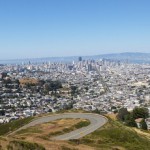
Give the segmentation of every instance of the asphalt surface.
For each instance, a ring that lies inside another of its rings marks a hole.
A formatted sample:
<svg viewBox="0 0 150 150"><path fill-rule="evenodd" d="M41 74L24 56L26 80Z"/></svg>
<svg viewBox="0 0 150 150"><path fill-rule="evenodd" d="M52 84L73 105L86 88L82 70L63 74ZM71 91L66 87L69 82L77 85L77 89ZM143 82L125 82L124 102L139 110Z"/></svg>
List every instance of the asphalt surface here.
<svg viewBox="0 0 150 150"><path fill-rule="evenodd" d="M76 130L69 133L68 133L54 137L51 139L58 140L65 140L74 139L78 139L90 133L91 133L102 126L107 122L107 120L106 118L102 116L97 114L85 113L66 113L62 114L59 114L47 116L39 118L20 128L11 134L17 133L16 132L29 127L34 126L38 124L44 123L52 121L59 119L70 118L78 118L87 119L91 122L90 125Z"/></svg>

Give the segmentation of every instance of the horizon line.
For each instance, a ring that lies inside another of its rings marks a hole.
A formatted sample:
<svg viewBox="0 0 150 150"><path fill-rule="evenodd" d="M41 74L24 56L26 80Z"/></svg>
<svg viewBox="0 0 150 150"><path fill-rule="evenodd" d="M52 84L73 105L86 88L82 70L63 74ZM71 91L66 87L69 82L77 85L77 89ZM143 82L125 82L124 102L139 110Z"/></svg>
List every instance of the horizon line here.
<svg viewBox="0 0 150 150"><path fill-rule="evenodd" d="M122 54L128 53L132 54L130 53L134 54L132 53L137 54L150 54L150 52L117 52L119 53L116 52L114 53L110 53L100 54L86 55L78 55L64 56L52 56L46 57L42 56L44 57L39 57L25 58L16 58L4 59L0 59L0 61L9 61L24 60L37 59L41 59L56 58L62 58L77 57L88 57L92 56L90 57L94 56L98 56L107 55Z"/></svg>

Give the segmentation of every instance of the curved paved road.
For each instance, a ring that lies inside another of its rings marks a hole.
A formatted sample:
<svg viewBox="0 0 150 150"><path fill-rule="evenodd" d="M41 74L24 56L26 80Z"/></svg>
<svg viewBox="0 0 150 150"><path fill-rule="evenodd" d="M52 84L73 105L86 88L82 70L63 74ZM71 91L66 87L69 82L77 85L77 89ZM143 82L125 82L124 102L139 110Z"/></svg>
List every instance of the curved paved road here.
<svg viewBox="0 0 150 150"><path fill-rule="evenodd" d="M62 114L52 115L48 116L39 118L20 128L11 134L15 133L20 130L25 129L32 126L39 124L48 122L53 121L58 119L71 118L79 118L88 119L91 123L90 125L76 130L69 133L54 137L51 139L60 140L65 140L74 139L78 139L94 131L102 126L107 122L107 118L106 118L102 116L97 114L85 113L66 113Z"/></svg>

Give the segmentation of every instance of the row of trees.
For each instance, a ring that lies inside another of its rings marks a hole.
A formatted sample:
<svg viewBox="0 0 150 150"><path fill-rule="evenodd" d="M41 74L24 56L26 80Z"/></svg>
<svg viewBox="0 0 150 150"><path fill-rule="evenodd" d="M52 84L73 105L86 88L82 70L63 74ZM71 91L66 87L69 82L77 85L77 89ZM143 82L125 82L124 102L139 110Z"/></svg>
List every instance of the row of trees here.
<svg viewBox="0 0 150 150"><path fill-rule="evenodd" d="M56 80L57 81L53 81L49 80L51 81L46 81L46 83L44 85L44 90L48 93L50 91L52 91L52 93L56 94L56 91L61 88L62 88L62 83L60 81Z"/></svg>
<svg viewBox="0 0 150 150"><path fill-rule="evenodd" d="M71 88L71 95L72 97L76 97L79 93L78 87L74 85L73 85L69 88Z"/></svg>
<svg viewBox="0 0 150 150"><path fill-rule="evenodd" d="M118 113L117 117L120 121L124 122L127 126L137 127L137 125L135 121L135 119L142 118L143 118L142 122L141 123L141 128L143 129L147 129L147 125L146 124L145 119L149 117L148 109L140 107L136 107L132 112L128 112L127 109L128 108L121 108Z"/></svg>

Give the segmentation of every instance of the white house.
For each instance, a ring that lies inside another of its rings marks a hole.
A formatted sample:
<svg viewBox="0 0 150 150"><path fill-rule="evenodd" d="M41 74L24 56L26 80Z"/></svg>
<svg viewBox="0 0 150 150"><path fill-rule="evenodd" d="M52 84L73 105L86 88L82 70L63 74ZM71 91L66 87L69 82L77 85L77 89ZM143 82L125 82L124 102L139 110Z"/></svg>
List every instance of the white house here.
<svg viewBox="0 0 150 150"><path fill-rule="evenodd" d="M150 130L150 118L146 118L148 119L145 119L145 121L147 125L147 129Z"/></svg>

